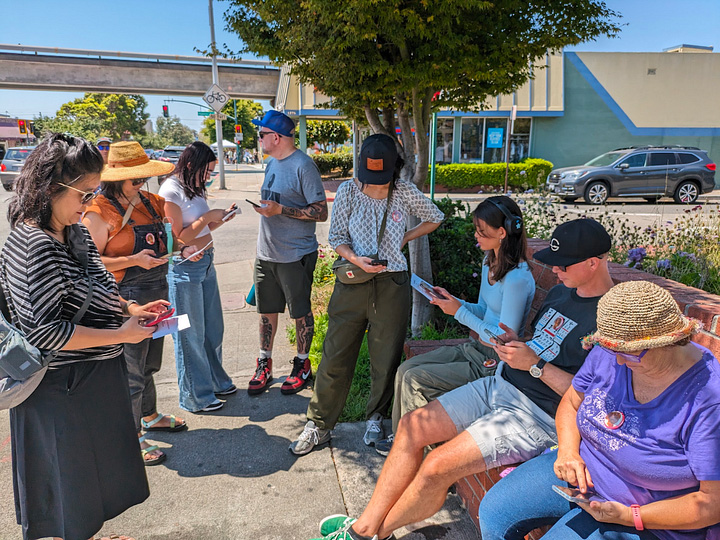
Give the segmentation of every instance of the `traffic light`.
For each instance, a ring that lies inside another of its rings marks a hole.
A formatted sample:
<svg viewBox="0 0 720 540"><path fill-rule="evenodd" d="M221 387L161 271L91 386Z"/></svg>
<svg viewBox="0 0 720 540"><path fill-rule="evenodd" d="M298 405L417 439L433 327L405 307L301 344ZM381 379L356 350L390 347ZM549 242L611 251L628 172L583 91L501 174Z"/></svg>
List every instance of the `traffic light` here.
<svg viewBox="0 0 720 540"><path fill-rule="evenodd" d="M168 119L169 115L168 105L164 105L162 106L163 116Z"/></svg>
<svg viewBox="0 0 720 540"><path fill-rule="evenodd" d="M27 134L27 130L26 121L24 120L18 120L17 123L18 123L18 127L20 134L26 135Z"/></svg>
<svg viewBox="0 0 720 540"><path fill-rule="evenodd" d="M236 124L235 127L235 133L242 133L242 125Z"/></svg>
<svg viewBox="0 0 720 540"><path fill-rule="evenodd" d="M35 130L34 121L29 121L27 124L29 133L34 135L35 134Z"/></svg>

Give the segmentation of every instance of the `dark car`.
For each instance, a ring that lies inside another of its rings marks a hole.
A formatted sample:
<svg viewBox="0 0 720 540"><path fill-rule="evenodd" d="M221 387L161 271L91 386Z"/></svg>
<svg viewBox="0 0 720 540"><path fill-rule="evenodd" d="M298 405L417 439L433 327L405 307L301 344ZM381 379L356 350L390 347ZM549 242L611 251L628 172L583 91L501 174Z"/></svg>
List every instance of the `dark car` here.
<svg viewBox="0 0 720 540"><path fill-rule="evenodd" d="M551 192L570 203L582 197L588 204L604 204L609 197L639 197L654 203L663 196L672 197L678 203L690 204L695 202L700 194L711 192L715 189L715 177L716 164L708 158L707 152L694 147L682 146L640 146L617 149L603 154L581 166L559 168L552 171L547 179L547 185Z"/></svg>
<svg viewBox="0 0 720 540"><path fill-rule="evenodd" d="M163 149L161 156L158 158L163 161L168 161L173 163L177 163L181 154L185 150L186 146L168 146Z"/></svg>
<svg viewBox="0 0 720 540"><path fill-rule="evenodd" d="M24 146L22 147L12 147L8 149L0 164L0 181L3 187L7 191L12 191L15 180L24 166L25 161L35 147L36 146Z"/></svg>

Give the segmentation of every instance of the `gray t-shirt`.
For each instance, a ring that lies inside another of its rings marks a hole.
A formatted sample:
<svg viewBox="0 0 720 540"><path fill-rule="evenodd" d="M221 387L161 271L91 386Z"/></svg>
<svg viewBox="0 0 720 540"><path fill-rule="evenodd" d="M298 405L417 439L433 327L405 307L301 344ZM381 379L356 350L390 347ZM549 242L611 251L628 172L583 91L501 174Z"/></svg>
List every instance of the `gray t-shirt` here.
<svg viewBox="0 0 720 540"><path fill-rule="evenodd" d="M270 200L289 207L302 208L314 203L325 200L325 194L319 170L311 158L298 150L282 160L272 159L267 166L265 177L261 192L263 200ZM315 233L317 224L313 221L298 220L281 214L267 218L261 215L257 247L257 257L261 260L273 262L286 263L297 261L307 254L317 250L318 244Z"/></svg>

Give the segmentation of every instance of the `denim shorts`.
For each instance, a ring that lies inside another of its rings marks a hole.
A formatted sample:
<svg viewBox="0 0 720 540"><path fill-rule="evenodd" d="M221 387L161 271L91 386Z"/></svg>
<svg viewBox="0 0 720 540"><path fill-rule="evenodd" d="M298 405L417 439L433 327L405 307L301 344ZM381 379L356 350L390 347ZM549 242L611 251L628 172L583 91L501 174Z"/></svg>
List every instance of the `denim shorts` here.
<svg viewBox="0 0 720 540"><path fill-rule="evenodd" d="M483 377L440 396L438 400L455 425L458 432L467 431L473 438L482 453L488 469L525 461L539 454L557 442L554 420L545 412L514 386L501 377L501 373L504 363L500 362L496 375L489 377Z"/></svg>

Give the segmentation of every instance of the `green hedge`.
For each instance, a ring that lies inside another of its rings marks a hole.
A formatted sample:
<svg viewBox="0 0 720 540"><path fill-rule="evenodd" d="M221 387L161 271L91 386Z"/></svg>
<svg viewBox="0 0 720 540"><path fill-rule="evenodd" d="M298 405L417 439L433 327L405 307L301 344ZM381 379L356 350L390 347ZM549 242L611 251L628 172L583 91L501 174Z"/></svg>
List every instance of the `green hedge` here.
<svg viewBox="0 0 720 540"><path fill-rule="evenodd" d="M449 164L436 166L436 184L452 189L472 188L479 186L504 186L505 178L505 163L495 163L491 164ZM542 159L530 158L518 163L509 164L508 179L509 187L518 188L534 188L545 183L547 178L553 167L552 163Z"/></svg>
<svg viewBox="0 0 720 540"><path fill-rule="evenodd" d="M326 154L316 154L311 156L317 166L321 174L328 174L336 169L340 169L342 177L347 177L352 169L353 161L351 153L330 153Z"/></svg>

